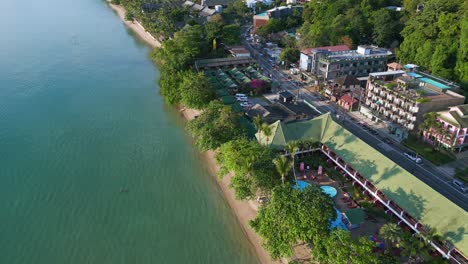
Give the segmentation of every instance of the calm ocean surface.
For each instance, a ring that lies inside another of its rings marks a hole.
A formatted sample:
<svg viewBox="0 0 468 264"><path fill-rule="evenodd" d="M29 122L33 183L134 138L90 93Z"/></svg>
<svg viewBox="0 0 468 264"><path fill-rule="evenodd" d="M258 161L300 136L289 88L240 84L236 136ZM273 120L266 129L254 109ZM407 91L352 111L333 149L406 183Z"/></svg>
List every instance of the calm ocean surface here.
<svg viewBox="0 0 468 264"><path fill-rule="evenodd" d="M0 37L0 264L132 263L256 263L256 258L239 225L234 219L214 180L207 172L183 130L183 123L177 112L163 105L156 83L159 73L146 56L150 49L132 36L112 10L102 0L64 0L34 1L1 0L0 23L3 31ZM119 192L124 187L129 192Z"/></svg>

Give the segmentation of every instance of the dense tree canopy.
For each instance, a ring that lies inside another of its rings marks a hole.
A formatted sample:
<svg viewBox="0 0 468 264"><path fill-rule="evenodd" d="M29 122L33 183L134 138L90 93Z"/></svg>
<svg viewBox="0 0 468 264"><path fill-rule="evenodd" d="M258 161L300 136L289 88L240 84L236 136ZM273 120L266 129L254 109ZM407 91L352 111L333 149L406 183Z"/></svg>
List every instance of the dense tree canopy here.
<svg viewBox="0 0 468 264"><path fill-rule="evenodd" d="M468 79L467 52L467 32L462 33L462 28L467 28L467 24L466 9L468 5L463 6L464 0L430 0L425 2L423 11L411 16L401 34L404 39L397 53L400 60L406 63L415 63L441 77L457 80L461 80L465 86Z"/></svg>
<svg viewBox="0 0 468 264"><path fill-rule="evenodd" d="M223 105L220 101L215 100L210 102L198 118L189 121L188 125L188 129L192 134L196 141L196 145L203 151L220 147L224 143L237 138L247 137L247 130L241 122L240 119L240 115L232 111L231 107Z"/></svg>
<svg viewBox="0 0 468 264"><path fill-rule="evenodd" d="M241 42L241 33L240 26L236 24L231 24L233 25L227 25L222 28L222 42L227 45L233 45L240 44Z"/></svg>
<svg viewBox="0 0 468 264"><path fill-rule="evenodd" d="M373 1L367 0L339 0L335 1L312 1L307 4L303 14L304 23L300 31L302 39L302 46L317 46L354 43L354 45L363 44L369 44L373 43L384 46L389 46L395 41L399 41L399 29L402 25L400 21L401 16L401 12L393 12L382 8L391 4L391 1L377 0ZM397 32L391 32L394 28Z"/></svg>
<svg viewBox="0 0 468 264"><path fill-rule="evenodd" d="M275 259L285 256L292 256L292 247L299 241L312 241L314 237L325 237L329 231L330 220L336 218L336 212L333 206L333 201L316 186L310 186L301 191L294 189L289 185L281 185L273 189L270 202L262 206L256 218L250 222L255 231L261 235L265 248L269 251L271 256Z"/></svg>
<svg viewBox="0 0 468 264"><path fill-rule="evenodd" d="M297 63L299 60L300 56L300 52L298 49L294 48L286 48L284 49L283 49L279 57L281 61L285 61L288 64L293 63Z"/></svg>
<svg viewBox="0 0 468 264"><path fill-rule="evenodd" d="M228 6L225 10L225 13L235 15L240 17L244 17L250 15L250 11L246 4L244 0L235 0L234 2L229 5Z"/></svg>
<svg viewBox="0 0 468 264"><path fill-rule="evenodd" d="M161 67L161 76L159 82L160 92L166 103L173 105L179 103L181 99L181 95L179 87L182 80L181 73L171 68L167 68Z"/></svg>
<svg viewBox="0 0 468 264"><path fill-rule="evenodd" d="M235 173L231 185L236 193L236 198L241 200L251 198L257 190L268 193L279 183L279 178L275 172L273 165L271 161L274 155L272 151L268 148L259 144L255 141L244 139L238 139L226 143L222 145L217 153L216 158L218 163L221 167L219 173L220 178L230 172Z"/></svg>
<svg viewBox="0 0 468 264"><path fill-rule="evenodd" d="M192 65L195 59L206 53L209 48L208 42L206 38L205 31L203 27L199 25L194 25L177 32L172 39L164 41L161 48L155 49L152 54L152 58L164 67L176 70L186 69L191 65Z"/></svg>
<svg viewBox="0 0 468 264"><path fill-rule="evenodd" d="M215 93L209 82L203 73L197 73L190 71L186 71L182 76L182 82L180 83L179 90L181 94L181 102L186 106L190 108L201 109L205 107L209 102L215 98Z"/></svg>
<svg viewBox="0 0 468 264"><path fill-rule="evenodd" d="M379 257L372 251L375 246L375 243L366 237L361 237L356 240L351 238L350 232L339 229L334 229L329 236L314 237L314 247L312 251L312 258L323 264L346 264L350 263L357 264L366 264L379 263Z"/></svg>

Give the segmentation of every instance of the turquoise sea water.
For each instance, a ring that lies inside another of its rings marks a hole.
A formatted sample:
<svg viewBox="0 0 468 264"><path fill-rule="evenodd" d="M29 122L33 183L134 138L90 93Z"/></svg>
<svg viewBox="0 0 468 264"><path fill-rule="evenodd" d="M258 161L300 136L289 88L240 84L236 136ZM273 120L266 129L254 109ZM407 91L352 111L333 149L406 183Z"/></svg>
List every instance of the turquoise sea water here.
<svg viewBox="0 0 468 264"><path fill-rule="evenodd" d="M235 220L213 178L207 172L183 130L183 122L176 111L163 105L156 83L159 73L146 56L150 49L132 35L105 2L97 0L73 0L27 1L3 0L0 21L3 31L0 37L0 264L33 263L233 263L255 263L257 260L239 225Z"/></svg>

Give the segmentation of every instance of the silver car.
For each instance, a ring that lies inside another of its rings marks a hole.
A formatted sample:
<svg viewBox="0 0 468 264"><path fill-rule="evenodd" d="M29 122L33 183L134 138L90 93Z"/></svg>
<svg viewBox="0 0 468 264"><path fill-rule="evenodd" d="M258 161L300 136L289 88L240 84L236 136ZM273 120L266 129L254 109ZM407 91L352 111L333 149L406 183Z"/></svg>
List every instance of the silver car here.
<svg viewBox="0 0 468 264"><path fill-rule="evenodd" d="M418 164L421 164L422 163L422 159L417 156L416 154L408 152L405 152L404 155L409 159L413 161Z"/></svg>
<svg viewBox="0 0 468 264"><path fill-rule="evenodd" d="M453 179L452 184L455 186L461 190L461 191L466 192L468 191L468 186L465 186L464 183L458 180L454 180Z"/></svg>

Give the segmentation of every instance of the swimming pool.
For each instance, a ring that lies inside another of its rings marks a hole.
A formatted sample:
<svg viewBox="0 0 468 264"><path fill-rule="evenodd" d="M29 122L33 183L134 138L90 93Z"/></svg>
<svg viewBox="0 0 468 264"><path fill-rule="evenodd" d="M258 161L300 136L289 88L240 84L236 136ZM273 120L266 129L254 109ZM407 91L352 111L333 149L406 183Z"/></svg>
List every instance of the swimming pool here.
<svg viewBox="0 0 468 264"><path fill-rule="evenodd" d="M306 187L310 185L310 184L304 181L301 181L299 180L295 183L297 184L293 187L296 189L302 190L306 188Z"/></svg>
<svg viewBox="0 0 468 264"><path fill-rule="evenodd" d="M331 222L331 229L340 229L348 231L348 227L347 226L342 220L342 216L341 212L337 209L335 208L337 216L335 220Z"/></svg>
<svg viewBox="0 0 468 264"><path fill-rule="evenodd" d="M322 192L323 192L328 195L328 196L332 198L336 196L337 195L337 191L334 187L330 186L321 186Z"/></svg>

